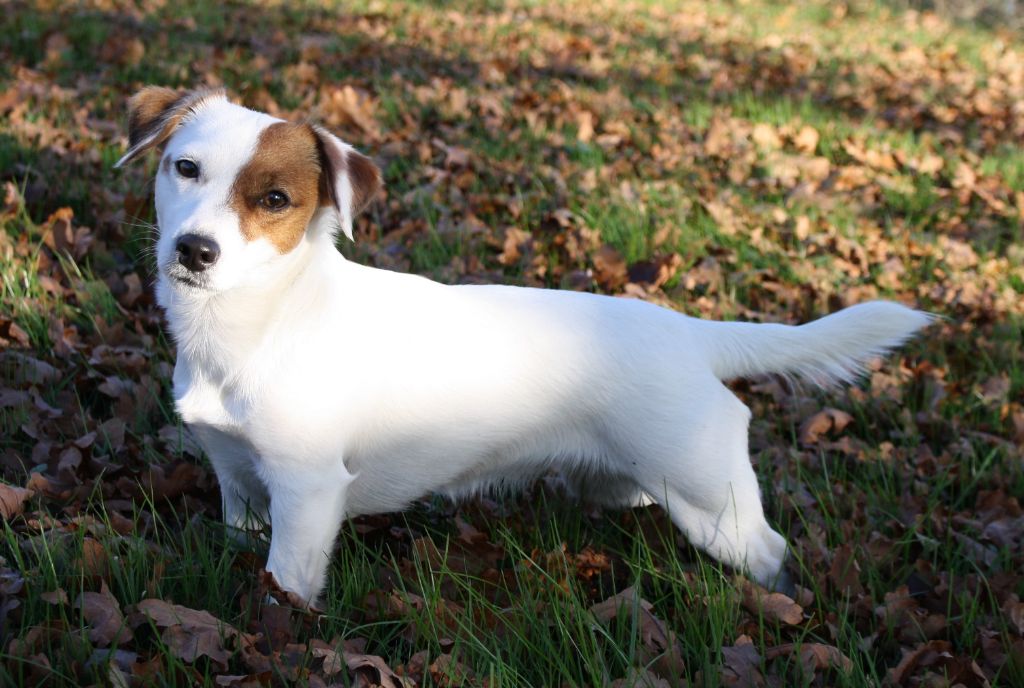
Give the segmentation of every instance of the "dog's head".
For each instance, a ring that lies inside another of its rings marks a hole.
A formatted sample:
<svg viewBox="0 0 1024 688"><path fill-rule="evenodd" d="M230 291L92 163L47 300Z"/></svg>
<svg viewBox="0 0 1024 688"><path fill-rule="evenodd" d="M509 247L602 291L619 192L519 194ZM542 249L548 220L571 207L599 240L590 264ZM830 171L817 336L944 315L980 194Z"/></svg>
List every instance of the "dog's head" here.
<svg viewBox="0 0 1024 688"><path fill-rule="evenodd" d="M228 102L222 90L183 92L149 86L132 97L129 104L129 149L116 166L124 165L151 149L163 150L154 185L159 235L156 254L160 274L181 289L217 292L244 285L264 272L263 268L288 256L314 233L341 230L351 239L353 218L370 202L381 186L380 170L367 158L325 130L309 124L287 122Z"/></svg>

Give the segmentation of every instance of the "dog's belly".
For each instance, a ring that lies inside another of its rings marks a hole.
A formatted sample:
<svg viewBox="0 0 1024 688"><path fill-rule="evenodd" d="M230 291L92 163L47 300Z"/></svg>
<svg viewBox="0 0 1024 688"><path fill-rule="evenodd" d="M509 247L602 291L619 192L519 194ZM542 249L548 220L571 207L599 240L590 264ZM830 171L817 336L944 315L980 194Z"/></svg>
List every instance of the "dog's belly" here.
<svg viewBox="0 0 1024 688"><path fill-rule="evenodd" d="M436 492L455 499L493 491L504 492L517 490L554 468L560 471L572 471L578 467L587 471L602 472L609 459L609 444L595 425L580 418L556 416L526 425L509 424L454 423L445 427L419 431L412 429L384 438L371 450L355 451L346 457L346 465L355 478L348 488L347 514L351 516L401 510L417 499ZM491 437L490 441L481 441L481 437Z"/></svg>

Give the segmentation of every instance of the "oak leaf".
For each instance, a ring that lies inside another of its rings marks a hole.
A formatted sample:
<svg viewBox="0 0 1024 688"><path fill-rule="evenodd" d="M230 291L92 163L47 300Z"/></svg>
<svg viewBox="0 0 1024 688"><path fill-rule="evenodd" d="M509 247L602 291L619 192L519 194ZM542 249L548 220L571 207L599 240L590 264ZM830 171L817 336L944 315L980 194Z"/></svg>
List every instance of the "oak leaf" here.
<svg viewBox="0 0 1024 688"><path fill-rule="evenodd" d="M5 520L9 520L22 513L24 508L24 504L34 493L32 490L11 485L4 483L0 483L0 514Z"/></svg>
<svg viewBox="0 0 1024 688"><path fill-rule="evenodd" d="M818 443L823 437L832 433L839 434L853 421L853 416L843 411L832 408L826 408L807 419L802 424L798 434L801 445L813 445Z"/></svg>
<svg viewBox="0 0 1024 688"><path fill-rule="evenodd" d="M770 592L762 587L745 579L742 583L743 604L751 613L762 614L767 619L788 625L797 625L803 621L803 608L795 601L786 595L776 592Z"/></svg>
<svg viewBox="0 0 1024 688"><path fill-rule="evenodd" d="M107 647L115 642L122 643L132 640L134 636L131 628L127 626L118 602L110 591L105 582L101 582L100 592L94 592L86 591L79 595L74 604L75 608L80 609L84 619L89 628L88 633L89 639L100 647Z"/></svg>

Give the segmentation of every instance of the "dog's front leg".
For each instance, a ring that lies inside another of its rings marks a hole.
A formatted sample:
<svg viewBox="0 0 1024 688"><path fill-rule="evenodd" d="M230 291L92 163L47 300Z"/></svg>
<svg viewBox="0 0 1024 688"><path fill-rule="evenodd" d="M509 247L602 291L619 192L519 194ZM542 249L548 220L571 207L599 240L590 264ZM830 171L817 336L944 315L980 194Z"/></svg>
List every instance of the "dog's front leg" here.
<svg viewBox="0 0 1024 688"><path fill-rule="evenodd" d="M232 435L202 423L196 423L190 427L213 465L217 476L221 494L223 519L228 528L228 536L241 546L250 546L253 538L258 537L258 531L269 521L268 496L267 490L255 472L256 456L249 444Z"/></svg>
<svg viewBox="0 0 1024 688"><path fill-rule="evenodd" d="M222 498L223 521L228 527L228 536L239 546L247 547L258 541L265 541L260 533L261 528L270 522L267 499L261 486L253 486L244 478L240 479L238 475L222 468L214 461Z"/></svg>
<svg viewBox="0 0 1024 688"><path fill-rule="evenodd" d="M295 593L308 604L315 604L324 585L326 572L335 538L345 515L346 492L352 477L341 465L340 469L314 470L306 468L270 471L265 477L270 494L271 540L267 569L283 589Z"/></svg>

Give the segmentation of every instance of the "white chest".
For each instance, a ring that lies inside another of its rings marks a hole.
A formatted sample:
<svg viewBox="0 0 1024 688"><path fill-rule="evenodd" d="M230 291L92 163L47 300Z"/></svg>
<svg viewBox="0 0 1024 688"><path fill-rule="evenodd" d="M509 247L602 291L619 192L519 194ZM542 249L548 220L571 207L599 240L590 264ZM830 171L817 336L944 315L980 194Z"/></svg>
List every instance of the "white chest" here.
<svg viewBox="0 0 1024 688"><path fill-rule="evenodd" d="M175 369L174 380L174 391L176 410L187 425L206 425L227 431L238 428L240 419L228 409L231 404L230 396L221 385L214 384L200 376L192 373L187 366L179 362Z"/></svg>
<svg viewBox="0 0 1024 688"><path fill-rule="evenodd" d="M225 481L236 491L243 489L246 494L253 495L261 493L262 489L257 478L260 455L243 428L244 416L229 390L222 385L215 384L190 369L187 362L180 360L175 368L174 389L177 409L182 419L194 435L217 470L223 489Z"/></svg>

